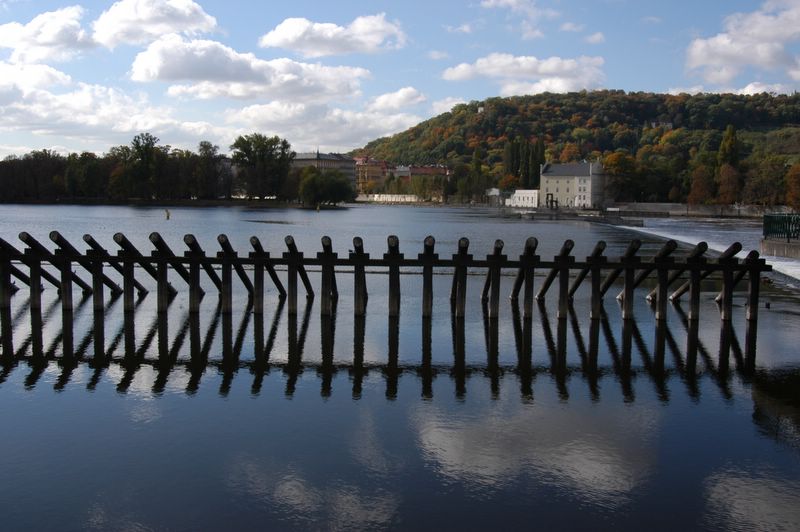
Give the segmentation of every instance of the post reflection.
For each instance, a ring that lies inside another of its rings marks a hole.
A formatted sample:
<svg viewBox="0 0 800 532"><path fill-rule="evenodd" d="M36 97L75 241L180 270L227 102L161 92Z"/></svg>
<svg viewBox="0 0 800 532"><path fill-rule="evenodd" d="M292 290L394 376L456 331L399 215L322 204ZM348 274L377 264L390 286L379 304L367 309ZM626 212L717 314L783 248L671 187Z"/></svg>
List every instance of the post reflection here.
<svg viewBox="0 0 800 532"><path fill-rule="evenodd" d="M512 374L518 382L520 400L531 403L534 396L533 384L538 373L548 373L560 399L567 402L574 394L587 393L592 402L601 400L602 380L611 373L620 384L624 401L636 401L635 376L644 374L655 386L657 399L666 403L674 392L668 384L675 375L681 379L690 398L700 400L705 376L730 400L735 377L749 385L755 373L751 331L745 331L742 345L732 321L723 321L718 333L704 325L702 339L699 321L690 319L678 303L673 306L679 323L670 329L666 320L611 319L603 310L597 319L582 320L571 304L564 318L552 317L544 303L539 303L539 323L523 317L518 302L511 302L509 323L490 316L487 304L482 307L485 358L473 360L467 355L465 318L451 312L452 364L437 364L433 346L436 316L419 320L420 359L400 364L399 349L402 334L414 338L400 322L400 316L388 316L386 359L365 363L366 315L354 316L352 361L335 362L336 324L341 322L336 303L319 317L319 340L320 358L303 361L308 332L318 324L310 321L314 300L309 300L302 316L289 314L285 337L280 337L287 298L276 298L272 317L255 311L251 301L239 312L223 312L219 302L212 313L186 312L179 316L168 310L140 317L141 296L131 311L115 312L120 297L107 298L102 312L93 310L90 319L83 319L90 298L85 297L71 310L63 310L57 300L44 300L41 307L23 299L18 306L6 308L3 322L13 330L3 335L0 382L5 382L21 360L25 362L24 386L34 389L52 362L59 367L52 381L56 392L68 387L77 368L83 365L91 369L85 388L94 390L111 364L122 370L115 389L126 394L143 366L154 372L148 389L153 395L164 394L176 372L186 372L185 394L196 394L207 369L213 367L220 397L230 395L240 369L246 368L252 376L251 394L258 395L271 368L279 366L285 379L285 396L292 397L303 370L311 367L320 381L320 396L331 397L335 374L345 370L351 379L353 400L362 398L365 376L374 368L384 379L386 399L395 400L402 391L400 379L405 372L418 378L421 399L434 399L434 380L439 371L451 374L456 399L466 398L468 377L476 373L486 379L492 399L498 400L505 379ZM536 365L533 358L534 336L546 350L548 358ZM513 334L515 356L509 360L503 352L504 334ZM572 375L580 375L588 386L585 392L567 386ZM287 346L286 362L273 361L271 356L276 345ZM24 332L24 340L13 346L14 323ZM248 339L252 340L253 352L243 352ZM108 324L116 324L117 329L109 336ZM718 350L705 347L719 340Z"/></svg>

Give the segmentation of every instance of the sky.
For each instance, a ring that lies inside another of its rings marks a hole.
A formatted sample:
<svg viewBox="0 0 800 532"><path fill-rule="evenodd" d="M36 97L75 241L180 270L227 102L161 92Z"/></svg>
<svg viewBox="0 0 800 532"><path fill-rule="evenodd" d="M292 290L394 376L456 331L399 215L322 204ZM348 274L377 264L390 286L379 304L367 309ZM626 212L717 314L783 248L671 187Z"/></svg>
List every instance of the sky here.
<svg viewBox="0 0 800 532"><path fill-rule="evenodd" d="M659 92L792 93L800 88L800 0L466 0L342 1L139 0L0 0L0 158L45 148L63 153L86 151L103 153L113 146L128 144L138 132L151 132L166 146L196 150L199 141L210 140L225 154L236 136L257 132L287 138L295 151L345 152L451 109L454 104L499 96L600 89Z"/></svg>

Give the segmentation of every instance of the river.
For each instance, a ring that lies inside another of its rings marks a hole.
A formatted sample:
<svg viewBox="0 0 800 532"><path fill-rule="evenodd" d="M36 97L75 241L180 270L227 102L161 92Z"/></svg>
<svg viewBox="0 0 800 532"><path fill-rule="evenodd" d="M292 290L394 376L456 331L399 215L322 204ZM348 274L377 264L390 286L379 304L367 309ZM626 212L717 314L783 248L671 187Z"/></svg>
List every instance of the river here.
<svg viewBox="0 0 800 532"><path fill-rule="evenodd" d="M270 286L263 321L253 314L239 288L233 315L219 315L210 282L197 323L189 318L187 294L178 294L165 320L158 320L153 292L138 303L134 323L126 329L120 301L108 301L100 334L89 303L78 304L74 319L75 357L65 358L61 350L64 332L55 289L43 292L43 324L32 330L28 298L22 289L12 299L13 353L0 359L0 513L6 530L95 529L156 530L175 529L593 529L800 529L800 358L796 346L800 324L800 292L787 282L763 285L755 373L744 372L744 296L736 292L732 330L722 328L715 303L716 283L704 284L698 342L692 342L682 306L670 306L666 329L657 328L652 309L637 290L635 320L623 323L616 300L607 297L605 319L591 323L586 290L579 291L569 320L555 319L553 298L526 323L504 298L496 328L484 319L480 304L483 276L469 276L467 316L461 324L450 319L448 275L434 276L434 315L429 324L421 320L421 282L418 275L401 275L402 305L399 321L388 318L385 273L376 270L367 276L370 296L365 320L354 320L350 274L337 274L341 297L334 318L320 317L318 301L290 316ZM538 237L541 257L553 257L567 238L575 240L574 256L585 256L603 238L609 256L621 255L632 237L644 240L640 255L654 255L667 235L688 242L677 251L684 254L697 234L724 248L743 233L734 226L692 226L691 222L653 222L641 231L579 222L529 221L494 217L494 211L480 208L362 206L321 212L292 209L172 208L168 220L163 209L118 207L1 206L0 237L21 249L18 232L27 231L52 250L48 233L55 229L77 245L85 232L113 251L113 234L121 230L141 251L150 251L149 232L159 231L175 252L184 251L183 234L193 233L208 252L217 252L216 235L226 233L239 253L248 251L250 235L257 235L271 254L284 252L283 237L291 234L306 255L320 251L320 236L331 235L335 252L347 254L354 235L363 237L367 254L384 254L388 234L399 236L401 253L417 255L427 234L435 236L437 253L454 254L458 237L467 236L475 256L490 254L495 239L503 239L508 256L519 255L528 236ZM512 277L502 278L502 293L510 291Z"/></svg>

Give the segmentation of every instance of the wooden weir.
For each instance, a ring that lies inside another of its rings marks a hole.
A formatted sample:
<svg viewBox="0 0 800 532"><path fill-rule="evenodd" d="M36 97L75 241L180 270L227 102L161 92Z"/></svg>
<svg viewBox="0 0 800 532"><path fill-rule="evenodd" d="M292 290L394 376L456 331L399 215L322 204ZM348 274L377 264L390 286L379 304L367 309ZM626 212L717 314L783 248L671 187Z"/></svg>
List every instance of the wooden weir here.
<svg viewBox="0 0 800 532"><path fill-rule="evenodd" d="M703 241L682 258L672 257L678 244L668 240L653 258L639 257L640 240L634 239L620 258L605 256L606 242L598 242L591 254L581 261L571 254L575 243L568 239L554 258L545 261L537 253L538 239L528 238L522 255L515 260L503 254L504 242L497 239L490 254L481 259L469 253L469 239L460 238L455 255L445 259L435 252L435 237L426 237L421 254L408 257L400 251L400 239L389 235L385 254L375 258L365 252L362 238L354 237L352 251L344 258L333 252L331 237L321 237L321 251L310 257L299 251L292 235L285 238L286 251L279 256L268 253L255 235L250 240L252 251L243 255L235 251L226 235L217 236L220 252L208 255L194 235L186 235L183 240L187 248L182 256L175 253L158 232L148 236L154 248L147 256L139 250L120 232L112 238L119 247L115 255L102 247L90 234L82 237L89 249L82 253L55 230L48 235L57 248L53 253L25 231L18 236L26 246L22 251L0 238L0 314L4 338L11 332L11 298L19 289L11 279L29 287L31 309L41 309L42 280L57 288L65 320L73 310L73 284L92 297L94 312L101 313L105 305L104 294L106 287L112 299L122 295L126 315L135 311L134 291L146 296L147 288L135 278L137 267L155 280L158 313L164 313L178 290L169 283L169 270L176 273L189 291L189 313L199 312L204 293L201 284L201 269L219 292L222 316L233 312L234 272L247 292L254 314L264 314L265 271L292 317L298 314L299 279L309 300L316 296L305 267L320 267L320 312L324 317L333 314L339 294L336 280L337 270L345 267L354 274L353 290L355 318L366 316L367 299L366 268L386 269L388 273L388 313L391 319L399 316L401 304L400 281L401 269L412 269L422 276L422 318L430 319L433 309L433 276L436 270L452 272L451 308L454 318L465 317L468 271L486 270L482 299L490 319L498 319L503 271L516 272L510 299L516 303L522 294L523 319L532 319L534 301L542 302L554 283L558 294L557 319L569 318L573 296L587 277L591 277L591 320L598 320L603 314L603 298L621 276L624 285L619 295L624 320L633 319L634 290L655 273L656 286L646 297L655 303L657 321L667 320L667 299L675 301L689 292L689 321L699 320L700 281L717 272L722 278L722 290L717 299L723 323L732 320L733 293L738 283L748 278L746 318L750 327L758 321L760 275L772 269L754 250L742 261L734 257L743 247L736 242L715 259L705 257L708 247ZM536 271L546 272L538 291L533 291ZM80 265L92 279L86 283L72 268ZM688 273L688 279L670 295L669 287ZM106 273L108 266L121 277L121 286ZM277 265L286 269L286 288L276 270ZM58 277L44 268L46 263L58 270Z"/></svg>

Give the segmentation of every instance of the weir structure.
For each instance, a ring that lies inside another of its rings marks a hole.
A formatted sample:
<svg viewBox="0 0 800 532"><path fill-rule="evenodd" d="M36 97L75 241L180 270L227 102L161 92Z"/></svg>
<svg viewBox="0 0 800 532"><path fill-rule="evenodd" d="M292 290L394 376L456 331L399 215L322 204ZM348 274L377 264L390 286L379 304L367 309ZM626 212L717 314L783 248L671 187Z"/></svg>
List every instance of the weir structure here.
<svg viewBox="0 0 800 532"><path fill-rule="evenodd" d="M672 256L678 244L669 239L652 258L637 255L642 243L635 238L620 257L605 256L606 243L600 240L589 255L581 260L571 254L575 243L567 239L558 254L549 260L537 256L538 239L528 237L522 254L513 260L503 253L504 241L496 240L490 253L481 259L470 254L468 238L459 239L456 253L445 259L435 252L435 237L426 237L421 252L411 258L400 252L400 240L394 235L387 237L386 252L378 258L365 253L363 239L355 236L350 254L344 258L335 253L329 236L321 238L321 251L309 257L298 249L292 236L285 237L286 252L274 256L266 251L257 237L250 237L251 251L239 254L224 234L217 237L219 252L208 255L194 235L184 236L184 255L177 255L158 232L149 235L153 248L146 256L120 232L112 238L119 248L114 255L102 247L90 234L82 237L88 250L81 252L56 230L48 235L57 248L53 253L26 231L18 235L26 247L21 250L0 238L0 323L4 357L13 356L11 298L19 289L12 279L29 288L32 329L41 326L43 280L57 288L64 322L65 356L73 350L66 332L74 309L73 286L92 298L95 319L102 322L107 290L112 299L122 296L126 322L131 319L137 305L135 293L144 298L148 290L135 276L145 274L155 281L158 314L166 313L171 300L179 291L168 281L171 270L182 280L180 289L189 290L189 314L198 314L205 292L200 284L203 271L219 293L219 311L223 318L233 311L234 272L247 293L252 312L263 320L266 272L290 316L297 316L300 283L310 301L316 296L306 267L319 267L319 312L324 318L335 314L339 293L336 275L353 275L354 318L364 318L368 299L366 268L385 270L388 275L388 315L396 327L401 306L400 271L422 275L422 319L430 320L433 310L433 275L438 271L453 275L449 301L454 320L463 319L466 313L468 272L486 272L481 303L489 323L498 319L501 295L501 280L504 271L515 274L510 296L516 310L522 298L522 320L531 320L536 300L541 304L555 283L557 294L557 320L565 322L573 313L571 301L579 287L589 277L591 303L589 317L593 322L604 316L603 299L620 277L624 288L616 297L620 302L623 320L634 320L634 290L652 275L657 285L646 296L655 305L655 318L660 324L667 321L667 301L676 301L688 292L690 304L686 322L695 328L700 316L701 281L715 273L721 278L722 289L717 299L723 324L729 325L733 317L733 293L738 284L747 279L746 314L747 325L746 352L749 357L755 353L761 275L772 268L753 250L742 260L735 258L743 247L736 242L716 258L705 257L708 247L703 241L682 258ZM544 273L543 281L535 292L535 271ZM82 267L90 277L87 283L73 269ZM668 289L679 280L685 281L670 294ZM285 269L285 287L276 268ZM105 273L114 270L122 285ZM55 269L56 275L45 269L45 265Z"/></svg>

